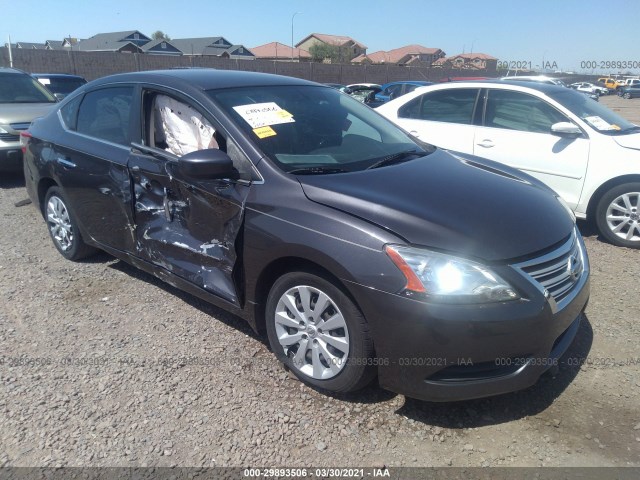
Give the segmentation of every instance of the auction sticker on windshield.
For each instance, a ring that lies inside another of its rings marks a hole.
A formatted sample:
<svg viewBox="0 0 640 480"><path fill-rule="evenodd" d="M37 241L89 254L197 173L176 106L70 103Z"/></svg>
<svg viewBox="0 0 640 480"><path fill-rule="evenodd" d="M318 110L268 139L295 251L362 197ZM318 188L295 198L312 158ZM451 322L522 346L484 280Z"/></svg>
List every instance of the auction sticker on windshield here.
<svg viewBox="0 0 640 480"><path fill-rule="evenodd" d="M584 119L595 128L599 130L620 130L619 126L612 124L610 124L600 117L598 116L589 116Z"/></svg>
<svg viewBox="0 0 640 480"><path fill-rule="evenodd" d="M257 136L261 139L269 137L276 135L276 132L269 126L266 126L262 127L254 128L253 131Z"/></svg>
<svg viewBox="0 0 640 480"><path fill-rule="evenodd" d="M266 126L295 122L293 115L279 106L274 102L263 103L244 105L233 107L236 112L254 129Z"/></svg>

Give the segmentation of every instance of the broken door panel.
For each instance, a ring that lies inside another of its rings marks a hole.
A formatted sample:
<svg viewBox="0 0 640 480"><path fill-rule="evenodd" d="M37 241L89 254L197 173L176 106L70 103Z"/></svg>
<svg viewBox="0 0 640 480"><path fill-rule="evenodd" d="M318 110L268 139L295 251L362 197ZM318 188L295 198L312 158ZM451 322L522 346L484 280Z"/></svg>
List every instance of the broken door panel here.
<svg viewBox="0 0 640 480"><path fill-rule="evenodd" d="M138 254L143 258L237 305L239 301L233 279L233 270L237 260L236 241L242 224L244 203L250 186L222 180L195 181L181 178L173 172L174 162L142 154L132 155L129 165L134 186L137 246Z"/></svg>

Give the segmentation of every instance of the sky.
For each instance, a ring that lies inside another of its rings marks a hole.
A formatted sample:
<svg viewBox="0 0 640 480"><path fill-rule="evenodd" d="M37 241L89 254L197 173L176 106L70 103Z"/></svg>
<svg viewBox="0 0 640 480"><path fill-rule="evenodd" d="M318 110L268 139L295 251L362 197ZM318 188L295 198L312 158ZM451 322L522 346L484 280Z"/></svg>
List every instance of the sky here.
<svg viewBox="0 0 640 480"><path fill-rule="evenodd" d="M500 61L519 62L535 68L545 66L551 69L584 73L607 73L617 71L605 62L627 62L628 69L640 74L640 48L637 41L640 22L640 0L532 0L360 0L356 1L334 0L188 0L184 1L150 0L25 0L16 1L0 0L0 44L19 41L43 43L47 40L61 40L65 37L87 38L97 33L138 30L149 36L158 29L173 38L222 36L233 43L253 47L274 41L290 45L293 31L294 44L312 32L349 36L366 45L368 53L414 44L441 49L449 56L460 53L479 52L497 57Z"/></svg>

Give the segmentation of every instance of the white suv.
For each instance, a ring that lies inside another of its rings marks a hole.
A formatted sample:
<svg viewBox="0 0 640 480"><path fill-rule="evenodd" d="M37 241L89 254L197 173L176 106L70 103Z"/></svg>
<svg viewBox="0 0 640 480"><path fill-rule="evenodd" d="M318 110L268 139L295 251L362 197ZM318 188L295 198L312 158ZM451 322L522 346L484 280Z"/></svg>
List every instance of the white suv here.
<svg viewBox="0 0 640 480"><path fill-rule="evenodd" d="M578 218L593 218L602 235L616 245L640 249L640 128L605 107L574 90L554 85L497 81L443 83L424 87L381 106L376 110L422 140L442 148L480 156L518 168L537 178L556 191Z"/></svg>

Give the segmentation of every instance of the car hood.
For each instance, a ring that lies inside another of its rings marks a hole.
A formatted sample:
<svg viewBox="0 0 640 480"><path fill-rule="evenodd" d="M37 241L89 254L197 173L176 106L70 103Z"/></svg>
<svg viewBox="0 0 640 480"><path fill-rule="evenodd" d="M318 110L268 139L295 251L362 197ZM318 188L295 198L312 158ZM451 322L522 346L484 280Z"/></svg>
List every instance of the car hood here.
<svg viewBox="0 0 640 480"><path fill-rule="evenodd" d="M6 103L4 104L0 104L0 124L5 125L20 123L29 123L34 119L48 113L57 103L15 103Z"/></svg>
<svg viewBox="0 0 640 480"><path fill-rule="evenodd" d="M298 177L306 196L313 201L352 214L388 230L403 238L410 244L435 248L490 261L513 259L541 251L565 239L572 231L575 223L550 190L520 172L487 160L437 150L430 155L400 164L359 172Z"/></svg>
<svg viewBox="0 0 640 480"><path fill-rule="evenodd" d="M616 136L612 137L617 144L625 148L640 150L640 133L636 133L632 134Z"/></svg>

